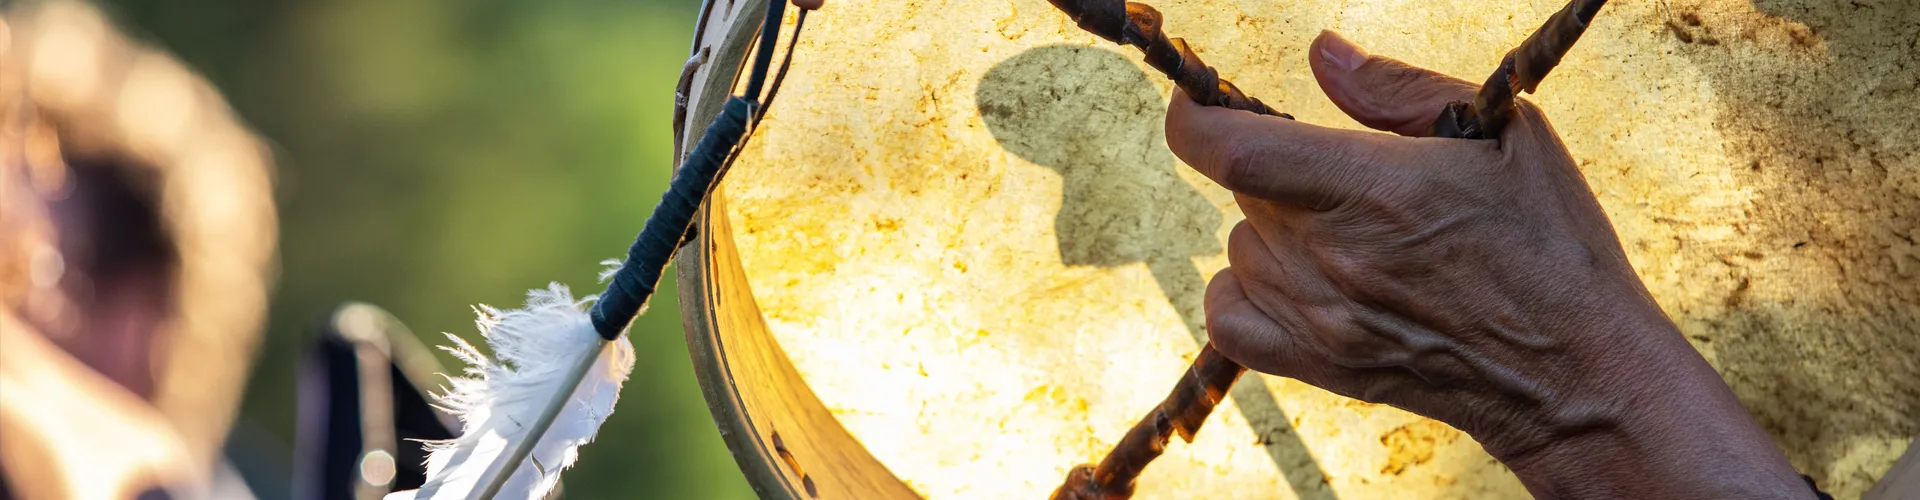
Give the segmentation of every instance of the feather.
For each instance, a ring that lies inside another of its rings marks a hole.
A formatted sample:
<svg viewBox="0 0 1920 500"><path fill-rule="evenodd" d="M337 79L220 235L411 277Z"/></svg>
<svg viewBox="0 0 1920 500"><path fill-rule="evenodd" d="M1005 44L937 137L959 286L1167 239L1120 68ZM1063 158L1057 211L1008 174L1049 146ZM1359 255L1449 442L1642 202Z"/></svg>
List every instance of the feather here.
<svg viewBox="0 0 1920 500"><path fill-rule="evenodd" d="M594 297L576 301L565 286L556 283L543 290L531 290L525 308L502 311L483 305L476 308L476 324L496 357L492 360L461 338L448 333L451 345L441 347L469 365L463 377L449 377L450 389L434 397L440 407L462 420L462 435L456 439L425 442L430 453L427 463L427 481L421 489L391 493L384 500L407 500L415 498L467 499L482 489L490 468L518 443L528 438L527 430L568 381L570 370L595 348L601 348L596 360L525 462L520 464L496 497L504 499L541 499L556 485L559 472L575 463L577 447L590 442L617 402L619 391L635 363L632 347L625 334L610 342L601 343L584 308Z"/></svg>

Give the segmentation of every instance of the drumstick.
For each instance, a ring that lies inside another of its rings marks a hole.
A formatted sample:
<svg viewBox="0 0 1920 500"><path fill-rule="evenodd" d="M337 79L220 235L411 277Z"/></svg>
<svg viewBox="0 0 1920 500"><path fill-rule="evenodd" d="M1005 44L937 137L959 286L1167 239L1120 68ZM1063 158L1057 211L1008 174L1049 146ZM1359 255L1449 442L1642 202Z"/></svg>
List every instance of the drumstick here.
<svg viewBox="0 0 1920 500"><path fill-rule="evenodd" d="M1246 371L1244 367L1226 358L1209 342L1203 346L1199 355L1171 392L1155 410L1132 428L1098 465L1078 465L1071 470L1065 483L1050 496L1051 500L1121 500L1131 497L1135 481L1147 465L1163 453L1172 435L1177 432L1184 441L1191 442L1200 426L1233 384Z"/></svg>
<svg viewBox="0 0 1920 500"><path fill-rule="evenodd" d="M1134 426L1097 466L1081 465L1072 469L1065 483L1050 496L1055 500L1119 500L1131 497L1134 483L1145 466L1161 455L1174 432L1190 443L1199 427L1246 368L1219 354L1209 341L1170 394L1154 411ZM1531 93L1576 42L1606 0L1573 0L1514 50L1510 51L1471 103L1457 101L1446 105L1432 127L1434 136L1473 139L1496 138L1509 120L1517 89ZM1161 32L1161 15L1150 6L1118 0L1049 0L1055 6L1070 15L1081 28L1116 43L1135 46L1146 54L1146 62L1174 81L1198 103L1293 119L1290 115L1277 112L1244 93L1204 64L1180 38L1169 38Z"/></svg>
<svg viewBox="0 0 1920 500"><path fill-rule="evenodd" d="M1149 5L1121 0L1048 0L1055 6L1069 15L1083 29L1115 43L1134 46L1145 53L1145 62L1172 80L1196 102L1205 105L1225 107L1292 119L1290 115L1277 112L1257 99L1247 96L1229 81L1221 78L1196 55L1181 38L1169 38L1161 31L1162 15Z"/></svg>
<svg viewBox="0 0 1920 500"><path fill-rule="evenodd" d="M1556 13L1516 48L1506 54L1498 67L1479 90L1473 102L1455 101L1446 105L1431 127L1431 136L1438 137L1478 139L1497 139L1510 118L1517 90L1534 93L1539 84L1578 40L1606 0L1571 0L1565 7Z"/></svg>
<svg viewBox="0 0 1920 500"><path fill-rule="evenodd" d="M1200 426L1246 368L1220 354L1209 341L1163 403L1133 427L1097 465L1074 466L1065 483L1050 496L1055 500L1114 500L1130 498L1136 479L1148 464L1162 454L1174 433L1191 443ZM1069 15L1081 28L1113 42L1136 47L1144 53L1146 63L1164 74L1198 103L1293 119L1291 115L1278 112L1243 92L1204 63L1181 38L1170 38L1161 31L1162 14L1148 5L1120 0L1049 0L1055 6Z"/></svg>

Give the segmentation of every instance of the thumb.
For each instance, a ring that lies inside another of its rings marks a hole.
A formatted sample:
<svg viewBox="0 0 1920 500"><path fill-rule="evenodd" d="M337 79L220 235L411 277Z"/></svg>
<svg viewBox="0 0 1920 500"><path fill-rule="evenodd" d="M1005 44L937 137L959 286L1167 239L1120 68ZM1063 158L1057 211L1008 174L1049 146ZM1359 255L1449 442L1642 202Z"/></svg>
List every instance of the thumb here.
<svg viewBox="0 0 1920 500"><path fill-rule="evenodd" d="M1452 100L1471 101L1478 87L1466 81L1381 56L1372 56L1356 45L1331 31L1324 31L1311 43L1309 61L1313 72L1324 93L1344 112L1365 126L1406 136L1424 136L1443 107Z"/></svg>

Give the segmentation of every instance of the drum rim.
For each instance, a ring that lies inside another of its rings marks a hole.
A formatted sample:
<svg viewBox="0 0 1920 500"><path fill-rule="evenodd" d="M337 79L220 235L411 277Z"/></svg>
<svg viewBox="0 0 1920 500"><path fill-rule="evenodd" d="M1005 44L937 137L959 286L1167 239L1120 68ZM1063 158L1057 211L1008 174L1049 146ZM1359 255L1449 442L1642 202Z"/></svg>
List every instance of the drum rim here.
<svg viewBox="0 0 1920 500"><path fill-rule="evenodd" d="M784 475L773 467L774 457L758 438L746 407L740 397L726 360L725 348L715 329L717 301L711 286L707 246L711 244L710 210L721 203L718 197L711 197L696 217L697 240L683 247L676 257L678 295L685 338L696 381L722 439L752 489L762 498L801 499L801 494ZM707 81L693 86L685 104L690 112L685 117L688 124L705 124L717 115L729 87L737 76L718 77L716 68L738 68L747 55L755 25L764 17L765 0L744 0L731 12L705 12L697 22L694 46L717 46L701 70ZM728 14L729 21L717 42L709 44L705 30L718 14ZM703 126L686 126L685 145L694 144L705 131ZM683 158L674 158L676 168Z"/></svg>
<svg viewBox="0 0 1920 500"><path fill-rule="evenodd" d="M727 361L726 350L715 324L718 298L711 279L709 253L706 248L711 242L708 237L710 208L722 206L718 197L712 197L696 218L696 227L702 234L698 241L684 247L676 258L678 294L685 338L696 380L722 440L751 487L762 498L802 499L806 497L774 465L778 459L761 441L737 389Z"/></svg>
<svg viewBox="0 0 1920 500"><path fill-rule="evenodd" d="M745 275L736 253L722 249L732 247L731 235L726 215L722 181L695 217L695 239L678 251L675 261L681 318L694 375L720 435L751 488L761 499L819 499L814 480L804 473L858 471L848 477L821 476L822 481L860 492L862 499L876 495L900 498L920 498L844 428L799 376L798 371L786 355L772 356L771 365L750 367L773 372L767 376L799 380L799 387L785 387L779 402L787 404L790 417L808 424L796 429L789 425L787 442L816 442L818 437L841 445L834 455L842 459L837 464L856 464L857 469L818 467L795 471L799 463L768 444L777 438L769 415L755 415L743 396L735 376L718 313L726 309L722 294L727 292L714 277L720 273ZM766 0L741 0L725 3L718 11L703 15L700 27L711 28L723 18L727 25L718 33L695 33L696 52L712 48L688 92L684 127L683 152L697 142L728 96L766 10ZM778 343L763 326L754 332L740 332L765 338L748 340L747 350L769 347L780 354ZM748 289L745 304L764 326L764 320ZM764 435L756 421L769 424Z"/></svg>

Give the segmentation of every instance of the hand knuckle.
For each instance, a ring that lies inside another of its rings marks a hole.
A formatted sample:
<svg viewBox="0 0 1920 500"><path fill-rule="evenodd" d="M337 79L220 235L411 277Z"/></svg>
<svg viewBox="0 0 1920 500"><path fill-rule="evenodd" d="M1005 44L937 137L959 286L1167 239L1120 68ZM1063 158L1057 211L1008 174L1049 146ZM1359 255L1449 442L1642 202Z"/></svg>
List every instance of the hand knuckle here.
<svg viewBox="0 0 1920 500"><path fill-rule="evenodd" d="M1343 340L1335 342L1328 342L1323 339L1323 347L1327 350L1329 357L1328 361L1338 366L1350 368L1363 367L1369 367L1375 365L1373 361L1375 354L1364 344L1344 335L1339 335Z"/></svg>
<svg viewBox="0 0 1920 500"><path fill-rule="evenodd" d="M1325 260L1323 266L1324 271L1342 293L1352 297L1364 297L1371 296L1375 290L1383 289L1388 286L1387 280L1381 274L1377 259L1367 256L1351 254ZM1351 242L1371 246L1377 246L1391 236L1384 236L1393 231L1376 229L1367 234L1354 238Z"/></svg>
<svg viewBox="0 0 1920 500"><path fill-rule="evenodd" d="M1378 158L1378 149L1360 149L1339 153L1349 160L1343 168L1329 169L1326 185L1343 186L1339 191L1339 207L1365 211L1405 203L1411 198L1418 195L1419 184L1408 182L1409 173L1392 162Z"/></svg>
<svg viewBox="0 0 1920 500"><path fill-rule="evenodd" d="M1243 353L1250 354L1257 352L1257 342L1253 341L1243 318L1236 315L1207 315L1206 324L1210 342L1214 343L1222 352L1239 354Z"/></svg>
<svg viewBox="0 0 1920 500"><path fill-rule="evenodd" d="M1235 225L1229 233L1227 247L1230 261L1243 261L1252 257L1245 252L1258 249L1253 245L1265 245L1248 219L1243 219Z"/></svg>
<svg viewBox="0 0 1920 500"><path fill-rule="evenodd" d="M1366 334L1353 326L1350 321L1344 319L1345 315L1337 312L1323 311L1309 314L1308 320L1316 340L1329 356L1328 361L1340 366L1350 367L1366 365L1375 353L1370 340Z"/></svg>
<svg viewBox="0 0 1920 500"><path fill-rule="evenodd" d="M1452 181L1445 179L1436 179L1434 175L1415 171L1397 171L1374 184L1364 196L1382 215L1394 220L1407 220L1425 212L1431 202L1445 192Z"/></svg>
<svg viewBox="0 0 1920 500"><path fill-rule="evenodd" d="M1220 172L1217 182L1230 190L1244 192L1260 184L1265 173L1265 156L1258 146L1246 140L1230 142L1222 152L1219 166Z"/></svg>
<svg viewBox="0 0 1920 500"><path fill-rule="evenodd" d="M1286 343L1284 327L1279 327L1277 321L1272 318L1242 314L1226 314L1222 315L1210 315L1206 320L1208 341L1230 358L1245 363L1251 362L1253 367L1272 373L1277 368L1285 368L1262 362L1282 355L1281 345Z"/></svg>
<svg viewBox="0 0 1920 500"><path fill-rule="evenodd" d="M1526 118L1542 120L1546 120L1546 114L1544 110L1530 100L1525 98L1515 98L1515 107L1519 114Z"/></svg>
<svg viewBox="0 0 1920 500"><path fill-rule="evenodd" d="M1405 204L1416 189L1390 176L1382 175L1376 177L1346 180L1355 184L1355 188L1345 197L1348 202L1345 206L1372 211L1391 210Z"/></svg>

